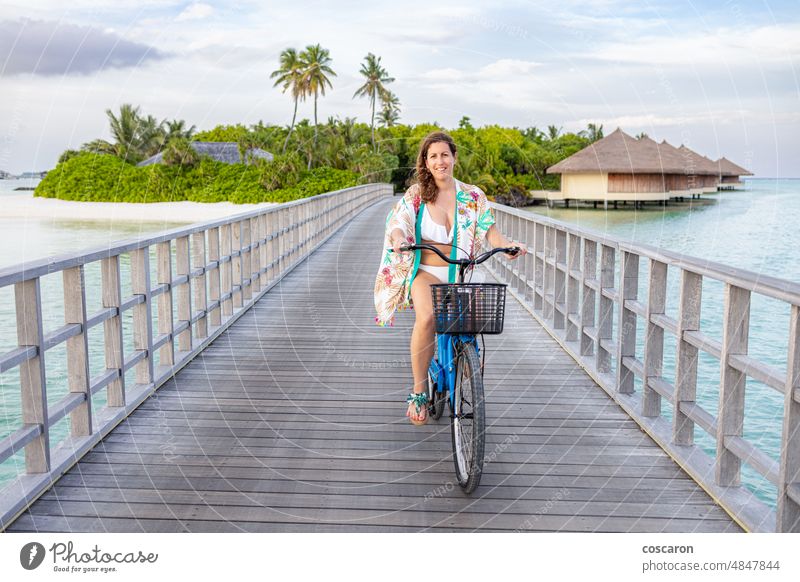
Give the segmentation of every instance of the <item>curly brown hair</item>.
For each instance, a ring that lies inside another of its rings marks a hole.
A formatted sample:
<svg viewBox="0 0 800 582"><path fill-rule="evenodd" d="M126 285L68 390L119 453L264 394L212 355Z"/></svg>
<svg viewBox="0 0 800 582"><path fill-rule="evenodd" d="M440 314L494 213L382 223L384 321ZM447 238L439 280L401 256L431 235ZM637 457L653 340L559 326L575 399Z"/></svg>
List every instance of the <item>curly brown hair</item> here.
<svg viewBox="0 0 800 582"><path fill-rule="evenodd" d="M429 147L433 144L441 142L447 143L452 154L455 158L457 149L454 141L450 135L444 132L439 131L433 132L426 136L420 145L416 163L416 170L415 174L416 182L419 185L422 202L429 203L435 202L438 192L434 177L427 168L425 163Z"/></svg>

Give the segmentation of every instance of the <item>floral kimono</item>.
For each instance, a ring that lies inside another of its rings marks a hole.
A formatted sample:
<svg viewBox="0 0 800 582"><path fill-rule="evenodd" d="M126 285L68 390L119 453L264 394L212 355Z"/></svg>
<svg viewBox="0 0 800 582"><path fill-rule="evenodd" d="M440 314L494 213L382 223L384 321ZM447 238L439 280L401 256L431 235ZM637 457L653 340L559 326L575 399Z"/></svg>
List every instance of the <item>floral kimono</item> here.
<svg viewBox="0 0 800 582"><path fill-rule="evenodd" d="M418 185L413 185L389 213L386 220L383 255L374 287L374 300L377 313L376 323L381 326L393 325L395 311L413 307L411 288L419 266L421 253L418 249L414 254L389 252L392 247L390 234L397 228L402 231L408 244L420 244L421 219L424 208ZM480 188L456 181L455 225L451 258L468 258L479 253L489 229L495 220L485 195ZM457 280L458 266L449 265L449 282L453 284Z"/></svg>

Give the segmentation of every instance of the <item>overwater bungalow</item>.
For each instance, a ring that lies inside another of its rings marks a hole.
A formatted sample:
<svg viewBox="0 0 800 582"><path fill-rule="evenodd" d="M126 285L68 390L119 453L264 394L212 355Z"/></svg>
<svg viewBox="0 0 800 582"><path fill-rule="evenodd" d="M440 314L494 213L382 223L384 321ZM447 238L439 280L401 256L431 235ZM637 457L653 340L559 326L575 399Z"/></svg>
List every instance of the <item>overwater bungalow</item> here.
<svg viewBox="0 0 800 582"><path fill-rule="evenodd" d="M740 179L741 176L752 176L753 174L744 168L723 157L718 160L713 162L718 169L720 177L718 187L719 190L734 190L743 185Z"/></svg>
<svg viewBox="0 0 800 582"><path fill-rule="evenodd" d="M716 192L720 181L720 174L718 166L710 159L694 151L682 144L677 150L684 159L685 168L685 172L688 179L688 187L690 194L699 196L700 194Z"/></svg>
<svg viewBox="0 0 800 582"><path fill-rule="evenodd" d="M535 199L544 199L550 204L561 200L567 207L571 201L603 202L606 207L610 201L616 207L618 202L640 204L647 202L667 203L671 199L695 198L705 193L716 192L725 176L731 184L740 184L738 176L750 173L726 160L723 174L721 161L715 162L682 144L678 149L665 141L658 143L646 136L635 138L618 129L609 135L547 169L547 174L561 174L561 188L559 192L548 191L532 193Z"/></svg>
<svg viewBox="0 0 800 582"><path fill-rule="evenodd" d="M582 201L625 202L665 202L672 198L690 194L684 160L677 149L665 142L660 144L645 136L638 139L627 134L619 128L609 135L547 169L548 174L561 174L561 191L548 196L548 201L562 200L568 205L570 200Z"/></svg>

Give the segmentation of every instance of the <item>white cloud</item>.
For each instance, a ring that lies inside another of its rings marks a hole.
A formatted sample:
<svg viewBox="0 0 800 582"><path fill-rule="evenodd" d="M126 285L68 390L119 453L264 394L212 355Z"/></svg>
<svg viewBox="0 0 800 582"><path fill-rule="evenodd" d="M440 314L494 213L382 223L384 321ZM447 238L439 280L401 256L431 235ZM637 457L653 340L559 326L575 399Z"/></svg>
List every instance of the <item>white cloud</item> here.
<svg viewBox="0 0 800 582"><path fill-rule="evenodd" d="M800 23L791 23L747 29L720 28L714 33L702 32L665 36L641 36L633 42L615 42L599 48L584 56L608 61L649 65L671 65L689 67L703 65L738 67L742 63L790 63L800 57Z"/></svg>
<svg viewBox="0 0 800 582"><path fill-rule="evenodd" d="M460 70L451 67L431 70L419 75L421 79L437 82L485 82L489 81L512 82L518 82L525 76L529 76L542 63L512 59L500 59L475 70Z"/></svg>
<svg viewBox="0 0 800 582"><path fill-rule="evenodd" d="M177 21L198 20L209 17L214 11L211 5L200 2L198 3L194 3L186 7L176 18Z"/></svg>

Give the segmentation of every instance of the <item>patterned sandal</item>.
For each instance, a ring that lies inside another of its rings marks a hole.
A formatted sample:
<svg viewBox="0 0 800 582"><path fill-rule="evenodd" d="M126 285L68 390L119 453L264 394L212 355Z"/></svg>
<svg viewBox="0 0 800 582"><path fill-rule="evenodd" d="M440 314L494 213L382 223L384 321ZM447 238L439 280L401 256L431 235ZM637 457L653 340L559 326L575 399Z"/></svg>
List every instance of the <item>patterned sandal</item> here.
<svg viewBox="0 0 800 582"><path fill-rule="evenodd" d="M408 414L410 421L417 426L426 424L428 420L427 408L428 400L427 392L420 393L411 393L407 398L406 402L410 404L414 403L416 415L419 416L421 410L426 410L426 415L423 421L415 420L410 414Z"/></svg>

